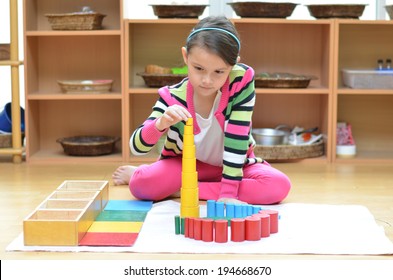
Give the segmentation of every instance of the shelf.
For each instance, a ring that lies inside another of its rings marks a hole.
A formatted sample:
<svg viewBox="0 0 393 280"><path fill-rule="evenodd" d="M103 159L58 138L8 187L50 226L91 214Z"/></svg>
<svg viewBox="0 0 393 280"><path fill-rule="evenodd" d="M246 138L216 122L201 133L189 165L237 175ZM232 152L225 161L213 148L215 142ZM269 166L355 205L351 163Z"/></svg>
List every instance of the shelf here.
<svg viewBox="0 0 393 280"><path fill-rule="evenodd" d="M14 163L22 163L23 145L21 140L22 138L21 136L22 132L20 126L22 116L20 112L20 103L19 80L19 74L20 68L18 67L24 63L19 60L19 54L18 50L19 46L18 39L18 0L10 0L10 27L10 51L9 60L0 61L0 66L11 66L11 99L12 139L12 148L0 148L0 154L7 155L11 155Z"/></svg>
<svg viewBox="0 0 393 280"><path fill-rule="evenodd" d="M92 0L24 0L25 23L25 67L27 120L26 125L26 161L31 162L108 162L123 161L123 154L122 141L116 142L116 152L110 155L94 157L81 157L69 156L65 154L60 144L56 142L58 138L82 135L98 135L113 136L123 138L123 106L124 70L123 45L123 1ZM61 14L81 11L83 6L88 6L95 11L105 15L101 30L52 30L45 14ZM107 93L62 93L57 80L113 80L112 89Z"/></svg>
<svg viewBox="0 0 393 280"><path fill-rule="evenodd" d="M26 34L27 37L48 36L121 36L121 30L99 30L79 31L72 31L66 30L68 31L27 31Z"/></svg>
<svg viewBox="0 0 393 280"><path fill-rule="evenodd" d="M333 154L332 161L340 163L366 163L393 163L393 128L392 124L393 116L393 89L354 89L343 86L341 69L375 69L378 59L393 58L393 21L366 21L336 20L336 52L335 57L337 68L335 72L334 105L333 123L332 148ZM346 122L351 124L357 152L356 157L347 159L335 156L337 122Z"/></svg>
<svg viewBox="0 0 393 280"><path fill-rule="evenodd" d="M84 6L89 6L93 11L107 15L103 20L103 29L108 30L121 30L121 21L123 17L122 12L122 1L93 0L95 1L87 0L59 0L55 1L51 0L24 0L25 13L26 20L25 18L26 31L48 31L52 29L45 15L46 14L60 14L77 12L81 11Z"/></svg>
<svg viewBox="0 0 393 280"><path fill-rule="evenodd" d="M106 93L95 94L93 93L81 94L65 93L67 94L61 93L32 93L28 96L28 100L121 100L122 96L120 92L112 92L110 93Z"/></svg>
<svg viewBox="0 0 393 280"><path fill-rule="evenodd" d="M275 127L280 124L286 124L290 126L318 127L323 134L330 135L330 130L333 58L333 45L334 26L332 20L310 21L292 21L281 19L233 19L242 41L241 62L249 65L254 68L256 75L260 72L287 72L297 74L311 75L318 78L311 80L309 87L297 89L273 88L256 88L257 97L253 117L253 127ZM126 87L128 91L128 101L126 105L126 130L129 131L127 138L146 119L158 97L158 88L147 88L142 78L136 74L142 72L147 64L155 64L166 67L175 67L183 64L180 50L189 33L198 20L156 19L154 20L127 20L125 26ZM128 160L139 162L152 161L158 159L156 154L139 157L128 155ZM314 160L310 162L329 162L331 154L330 147L330 137L326 141L326 155ZM160 49L156 47L156 41L160 41Z"/></svg>
<svg viewBox="0 0 393 280"><path fill-rule="evenodd" d="M118 162L122 161L122 152L116 152L109 155L84 157L80 156L69 156L65 154L61 149L55 150L51 149L47 150L41 150L38 152L31 155L30 156L29 162L32 163L46 162L47 163L69 163L74 164L75 162L84 163L95 162L93 163L102 162Z"/></svg>
<svg viewBox="0 0 393 280"><path fill-rule="evenodd" d="M7 60L4 60L0 61L0 66L19 66L23 64L23 61L13 61Z"/></svg>
<svg viewBox="0 0 393 280"><path fill-rule="evenodd" d="M324 94L328 95L329 93L329 89L325 88L311 87L307 87L309 88L288 89L282 88L256 88L255 91L257 95L262 94L303 94L307 95L308 94L312 95L316 94L317 95ZM139 87L134 87L136 88L130 88L129 90L129 94L135 95L144 94L157 94L158 90L158 88Z"/></svg>
<svg viewBox="0 0 393 280"><path fill-rule="evenodd" d="M392 95L393 93L392 89L361 89L343 88L339 88L337 91L338 94L343 95Z"/></svg>

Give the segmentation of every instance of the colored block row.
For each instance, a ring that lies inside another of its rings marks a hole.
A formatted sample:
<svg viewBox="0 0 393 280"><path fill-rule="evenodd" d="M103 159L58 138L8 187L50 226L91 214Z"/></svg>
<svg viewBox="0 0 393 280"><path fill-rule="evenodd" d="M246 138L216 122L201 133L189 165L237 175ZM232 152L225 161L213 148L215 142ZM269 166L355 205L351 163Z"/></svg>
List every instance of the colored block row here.
<svg viewBox="0 0 393 280"><path fill-rule="evenodd" d="M278 232L278 212L273 210L260 210L259 212L244 218L230 218L230 239L232 242L255 241L268 237L272 234ZM184 234L185 237L206 242L211 242L224 243L228 242L229 231L228 226L228 219L219 219L215 220L211 218L180 218L180 216L175 216L175 234Z"/></svg>
<svg viewBox="0 0 393 280"><path fill-rule="evenodd" d="M239 218L244 218L252 215L258 213L261 209L261 207L247 204L240 204L228 203L224 204L224 202L220 202L213 200L207 200L207 217L210 218L216 217Z"/></svg>

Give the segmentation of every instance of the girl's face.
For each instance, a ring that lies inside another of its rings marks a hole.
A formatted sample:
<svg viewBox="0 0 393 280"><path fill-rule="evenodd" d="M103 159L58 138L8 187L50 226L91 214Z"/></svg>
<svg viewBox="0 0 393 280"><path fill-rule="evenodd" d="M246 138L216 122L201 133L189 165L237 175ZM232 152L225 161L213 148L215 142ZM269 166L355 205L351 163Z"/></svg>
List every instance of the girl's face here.
<svg viewBox="0 0 393 280"><path fill-rule="evenodd" d="M219 56L200 47L194 46L188 53L184 47L182 49L183 58L185 63L188 67L188 74L189 80L194 89L194 94L197 94L201 96L208 96L215 95L225 82L233 66L229 65L221 58Z"/></svg>

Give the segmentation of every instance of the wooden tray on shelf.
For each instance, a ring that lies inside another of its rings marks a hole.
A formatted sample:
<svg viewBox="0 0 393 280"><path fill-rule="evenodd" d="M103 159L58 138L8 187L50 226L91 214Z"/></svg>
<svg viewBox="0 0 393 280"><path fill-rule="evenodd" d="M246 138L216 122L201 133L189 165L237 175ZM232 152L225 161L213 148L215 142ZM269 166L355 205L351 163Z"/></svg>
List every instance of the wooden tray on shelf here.
<svg viewBox="0 0 393 280"><path fill-rule="evenodd" d="M254 2L251 1L247 2L238 2L226 3L231 6L237 16L244 17L269 18L286 18L292 15L294 10L298 4L294 3L284 3L262 2Z"/></svg>
<svg viewBox="0 0 393 280"><path fill-rule="evenodd" d="M150 5L153 9L154 14L159 18L197 18L201 15L202 15L205 9L208 5L180 5L174 4L172 5Z"/></svg>
<svg viewBox="0 0 393 280"><path fill-rule="evenodd" d="M307 5L310 15L318 19L339 18L343 18L358 19L363 14L366 4L335 4L331 5L327 4L322 4L320 5Z"/></svg>
<svg viewBox="0 0 393 280"><path fill-rule="evenodd" d="M67 155L78 156L96 156L110 154L112 153L115 147L115 143L120 139L119 137L103 136L75 136L73 137L69 137L56 139L58 143L60 143L64 150Z"/></svg>
<svg viewBox="0 0 393 280"><path fill-rule="evenodd" d="M145 73L137 73L137 75L141 76L144 80L145 84L149 87L158 87L168 86L176 84L180 82L185 78L187 77L187 75L177 74L161 74L151 73L153 74Z"/></svg>
<svg viewBox="0 0 393 280"><path fill-rule="evenodd" d="M255 155L262 158L266 160L289 160L310 158L322 156L324 153L324 142L321 140L317 142L309 145L281 145L267 146L257 145L254 150Z"/></svg>
<svg viewBox="0 0 393 280"><path fill-rule="evenodd" d="M112 89L113 80L59 80L57 81L63 93L107 93L111 91Z"/></svg>
<svg viewBox="0 0 393 280"><path fill-rule="evenodd" d="M102 29L102 24L103 20L106 15L98 13L92 12L85 12L87 13L79 12L74 13L54 14L46 14L45 16L47 17L52 29L55 30L95 30Z"/></svg>
<svg viewBox="0 0 393 280"><path fill-rule="evenodd" d="M309 85L311 80L315 78L309 76L289 74L290 73L265 73L265 75L260 74L255 76L255 87L260 88L307 88Z"/></svg>

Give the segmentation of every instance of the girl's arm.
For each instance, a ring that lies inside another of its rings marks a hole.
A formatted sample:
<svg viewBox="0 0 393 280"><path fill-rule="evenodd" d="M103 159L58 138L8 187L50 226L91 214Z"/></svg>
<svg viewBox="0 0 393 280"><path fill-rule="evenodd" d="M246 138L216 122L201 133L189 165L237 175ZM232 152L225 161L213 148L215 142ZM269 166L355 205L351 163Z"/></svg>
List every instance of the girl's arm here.
<svg viewBox="0 0 393 280"><path fill-rule="evenodd" d="M239 89L233 96L232 106L227 125L225 130L224 145L223 174L221 192L219 198L223 199L232 198L237 199L239 185L243 177L243 168L246 158L247 152L249 148L249 136L251 128L251 123L252 115L255 103L254 71L249 67L242 80L240 85L237 85Z"/></svg>

